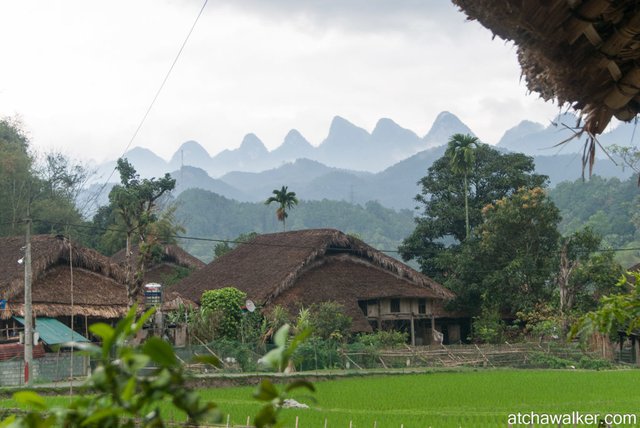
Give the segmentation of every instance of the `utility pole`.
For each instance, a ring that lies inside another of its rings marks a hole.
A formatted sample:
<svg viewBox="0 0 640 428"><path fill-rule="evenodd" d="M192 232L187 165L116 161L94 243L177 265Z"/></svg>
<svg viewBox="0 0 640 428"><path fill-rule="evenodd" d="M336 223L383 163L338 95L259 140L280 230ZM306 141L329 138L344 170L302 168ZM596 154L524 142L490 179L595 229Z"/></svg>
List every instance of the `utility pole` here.
<svg viewBox="0 0 640 428"><path fill-rule="evenodd" d="M31 242L31 224L30 211L28 208L26 223L26 239L24 265L25 269L24 289L25 293L24 302L24 324L25 328L24 337L24 379L27 386L31 385L31 374L33 355L33 327L32 304L32 294L31 290L32 280Z"/></svg>

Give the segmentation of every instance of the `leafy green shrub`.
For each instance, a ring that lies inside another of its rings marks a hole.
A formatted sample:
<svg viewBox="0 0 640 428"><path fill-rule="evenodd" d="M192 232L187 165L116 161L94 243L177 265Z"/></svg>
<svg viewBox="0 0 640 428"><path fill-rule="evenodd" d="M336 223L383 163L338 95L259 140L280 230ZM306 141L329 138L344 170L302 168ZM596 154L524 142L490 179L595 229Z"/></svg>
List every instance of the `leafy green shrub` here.
<svg viewBox="0 0 640 428"><path fill-rule="evenodd" d="M259 357L253 350L251 345L234 340L231 340L224 337L209 343L209 347L215 351L218 356L224 360L230 358L234 359L243 371L255 371L257 368L257 361Z"/></svg>
<svg viewBox="0 0 640 428"><path fill-rule="evenodd" d="M529 364L533 367L538 368L562 369L569 368L574 368L578 364L574 361L539 352L535 353L531 354L528 360Z"/></svg>
<svg viewBox="0 0 640 428"><path fill-rule="evenodd" d="M205 312L214 313L218 313L218 322L215 329L218 337L223 337L231 339L237 339L239 335L240 326L242 315L242 307L245 303L247 297L245 293L233 287L226 287L221 289L205 291L202 295L201 300L201 307Z"/></svg>
<svg viewBox="0 0 640 428"><path fill-rule="evenodd" d="M349 338L352 319L344 314L344 307L338 303L330 301L310 306L310 317L309 321L314 335L323 339L332 339L338 341L343 341Z"/></svg>
<svg viewBox="0 0 640 428"><path fill-rule="evenodd" d="M200 309L195 311L189 319L188 326L190 333L204 342L210 342L218 338L219 338L218 327L222 320L223 314L219 311L210 311L201 307Z"/></svg>
<svg viewBox="0 0 640 428"><path fill-rule="evenodd" d="M580 368L584 369L595 370L602 370L611 369L614 365L609 361L604 359L594 358L587 356L583 356L578 363Z"/></svg>
<svg viewBox="0 0 640 428"><path fill-rule="evenodd" d="M380 330L373 333L362 334L357 337L356 341L362 343L363 345L379 349L399 348L404 346L407 342L408 337L408 333L393 330L389 331Z"/></svg>
<svg viewBox="0 0 640 428"><path fill-rule="evenodd" d="M484 308L479 316L473 318L472 331L473 340L483 343L501 343L504 341L505 325L501 318L498 310Z"/></svg>
<svg viewBox="0 0 640 428"><path fill-rule="evenodd" d="M313 337L298 346L296 352L293 356L293 360L298 370L309 370L334 368L342 366L342 359L339 352L339 346L337 342L333 340L326 340L319 337Z"/></svg>

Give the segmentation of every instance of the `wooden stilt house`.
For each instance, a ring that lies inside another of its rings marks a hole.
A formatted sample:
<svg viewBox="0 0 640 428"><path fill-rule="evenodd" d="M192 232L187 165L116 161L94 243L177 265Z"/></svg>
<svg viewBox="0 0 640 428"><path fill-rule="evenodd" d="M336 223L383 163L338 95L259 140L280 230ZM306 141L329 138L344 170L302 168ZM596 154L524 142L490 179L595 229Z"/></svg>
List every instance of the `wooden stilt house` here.
<svg viewBox="0 0 640 428"><path fill-rule="evenodd" d="M444 303L454 297L453 293L434 281L397 260L385 255L356 238L332 229L314 229L261 235L249 242L241 245L175 285L173 290L198 303L204 291L232 286L243 291L266 312L278 304L295 313L299 307L327 301L335 301L343 306L347 315L353 319L352 329L356 332L368 332L380 329L399 329L408 332L412 344L431 344L434 329L450 332L445 340L449 342L459 342L464 336L460 326L466 322L460 314L451 314L444 310Z"/></svg>
<svg viewBox="0 0 640 428"><path fill-rule="evenodd" d="M127 312L127 301L126 292L123 282L123 273L119 266L110 259L93 250L82 247L61 236L37 235L32 237L32 305L36 328L38 332L38 318L56 319L82 335L87 335L88 324L98 321L109 321L121 318ZM20 320L24 315L24 262L25 238L21 236L0 238L0 255L3 261L0 265L0 341L15 341L21 326ZM72 327L71 322L72 314L74 320Z"/></svg>

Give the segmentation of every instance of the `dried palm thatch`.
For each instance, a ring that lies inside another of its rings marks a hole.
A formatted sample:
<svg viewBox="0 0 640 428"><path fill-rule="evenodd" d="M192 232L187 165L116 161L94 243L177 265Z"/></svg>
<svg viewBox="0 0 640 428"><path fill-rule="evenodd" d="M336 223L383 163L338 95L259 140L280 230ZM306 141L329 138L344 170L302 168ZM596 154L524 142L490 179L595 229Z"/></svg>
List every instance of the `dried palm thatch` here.
<svg viewBox="0 0 640 428"><path fill-rule="evenodd" d="M124 275L119 266L108 258L93 250L79 246L60 236L38 235L32 237L32 270L33 274L32 297L34 312L37 316L55 316L70 315L71 295L70 281L71 276L70 253L72 258L74 285L73 298L75 314L104 318L114 318L125 314L127 307L126 290L123 284ZM24 257L24 237L19 237L0 238L0 256L3 261L0 265L0 298L8 300L8 310L2 311L0 318L6 318L16 315L22 315L24 295L24 266L17 261Z"/></svg>
<svg viewBox="0 0 640 428"><path fill-rule="evenodd" d="M356 238L332 229L314 229L261 235L217 259L174 286L173 290L198 303L204 291L232 286L244 291L250 298L265 306L280 304L287 306L298 303L310 304L330 300L334 300L344 305L349 315L362 317L362 313L358 307L358 300L388 297L410 297L446 300L454 297L453 293L434 281L400 262L380 252Z"/></svg>
<svg viewBox="0 0 640 428"><path fill-rule="evenodd" d="M496 35L516 44L520 65L529 90L538 93L544 100L555 100L561 105L570 105L581 112L584 123L576 127L576 136L585 134L589 136L582 163L592 169L597 141L597 135L603 133L613 116L625 122L632 120L640 111L640 69L638 61L640 57L640 5L637 1L625 0L451 0L471 18L477 20Z"/></svg>

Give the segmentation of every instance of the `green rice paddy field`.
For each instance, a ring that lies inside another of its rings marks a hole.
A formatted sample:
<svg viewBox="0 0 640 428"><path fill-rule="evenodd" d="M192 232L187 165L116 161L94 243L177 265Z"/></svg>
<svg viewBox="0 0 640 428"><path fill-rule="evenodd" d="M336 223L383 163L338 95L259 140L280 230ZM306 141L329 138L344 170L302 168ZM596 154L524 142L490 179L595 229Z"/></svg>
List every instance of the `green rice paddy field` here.
<svg viewBox="0 0 640 428"><path fill-rule="evenodd" d="M483 371L439 372L424 374L349 378L315 383L317 390L312 401L305 394L294 398L309 405L311 409L285 409L281 413L284 426L293 427L297 416L300 428L317 427L335 427L395 427L459 427L508 426L510 413L563 415L578 412L582 414L607 414L636 415L636 425L628 416L626 421L613 426L640 426L640 370L585 371L521 370L488 370ZM232 424L245 424L248 415L255 415L260 405L251 397L254 387L201 389L202 396L219 404L225 424L228 414ZM579 418L577 426L598 426L598 423L580 424ZM6 399L1 405L13 407ZM180 415L171 415L179 420ZM574 426L566 423L561 426Z"/></svg>

